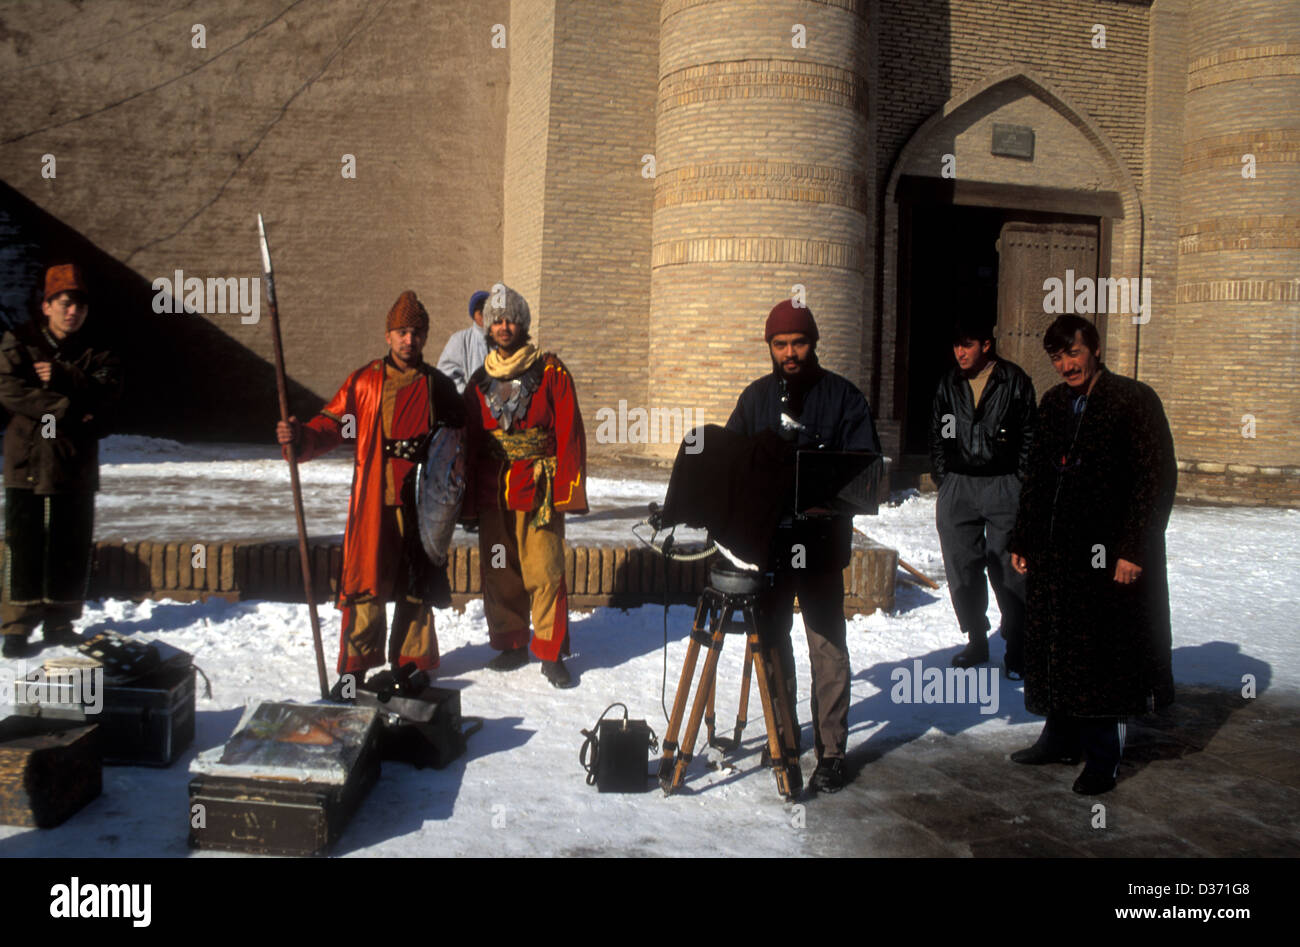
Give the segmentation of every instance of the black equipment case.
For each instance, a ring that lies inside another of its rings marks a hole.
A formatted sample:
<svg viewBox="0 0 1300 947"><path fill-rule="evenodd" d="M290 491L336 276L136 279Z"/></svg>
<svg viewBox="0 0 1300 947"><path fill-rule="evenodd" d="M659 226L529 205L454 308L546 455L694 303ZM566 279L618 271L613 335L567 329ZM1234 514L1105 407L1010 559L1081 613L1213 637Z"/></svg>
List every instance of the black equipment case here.
<svg viewBox="0 0 1300 947"><path fill-rule="evenodd" d="M356 696L356 706L374 708L380 715L379 750L381 759L410 763L417 768L431 767L440 770L465 752L467 737L481 726L481 720L466 731L461 713L460 691L429 686L426 677L418 672L407 681L394 683L392 672L382 672L359 687Z"/></svg>
<svg viewBox="0 0 1300 947"><path fill-rule="evenodd" d="M191 655L160 640L138 641L111 631L104 631L80 645L78 651L104 663L106 683L101 725L106 763L166 767L188 749L195 737L196 673Z"/></svg>
<svg viewBox="0 0 1300 947"><path fill-rule="evenodd" d="M629 720L627 706L620 701L608 706L592 728L580 731L586 739L579 753L579 761L587 772L587 784L596 786L599 792L636 793L645 792L650 776L647 765L650 752L658 749L657 737L644 719ZM623 720L606 720L605 715L615 707L624 707Z"/></svg>
<svg viewBox="0 0 1300 947"><path fill-rule="evenodd" d="M657 746L653 733L644 720L625 720L601 720L597 727L598 750L594 755L594 782L599 792L636 793L645 792L650 776L647 764L652 743Z"/></svg>
<svg viewBox="0 0 1300 947"><path fill-rule="evenodd" d="M257 731L258 722L247 714L226 746L200 755L194 766L208 766L189 783L189 841L192 847L260 854L296 856L321 856L338 840L347 823L379 777L378 720L374 710L350 707L261 703L258 708L291 713L298 719L289 726L300 735L313 731L335 733L334 747L310 736L290 748L284 734L268 733L268 727ZM249 766L250 757L231 752L251 729L263 743L279 743ZM344 771L327 779L315 777L325 772L300 756L318 750L328 759L328 767ZM350 716L351 732L341 737L331 724ZM286 747L301 758L274 759Z"/></svg>
<svg viewBox="0 0 1300 947"><path fill-rule="evenodd" d="M161 670L130 684L106 686L103 712L100 721L104 743L105 763L167 767L188 748L194 740L196 703L196 673L193 666Z"/></svg>
<svg viewBox="0 0 1300 947"><path fill-rule="evenodd" d="M104 713L99 725L104 730L104 762L141 766L170 766L194 741L195 670L193 665L159 671L135 682L104 687Z"/></svg>
<svg viewBox="0 0 1300 947"><path fill-rule="evenodd" d="M73 721L25 716L12 716L0 721L0 824L42 827L56 827L99 795L102 788L102 768L98 727Z"/></svg>
<svg viewBox="0 0 1300 947"><path fill-rule="evenodd" d="M85 724L99 724L103 763L167 767L192 745L195 732L196 693L196 671L192 665L159 667L143 677L127 682L103 681L102 706L97 714L88 712L84 706L70 703L50 704L19 703L15 708L20 715L76 721Z"/></svg>

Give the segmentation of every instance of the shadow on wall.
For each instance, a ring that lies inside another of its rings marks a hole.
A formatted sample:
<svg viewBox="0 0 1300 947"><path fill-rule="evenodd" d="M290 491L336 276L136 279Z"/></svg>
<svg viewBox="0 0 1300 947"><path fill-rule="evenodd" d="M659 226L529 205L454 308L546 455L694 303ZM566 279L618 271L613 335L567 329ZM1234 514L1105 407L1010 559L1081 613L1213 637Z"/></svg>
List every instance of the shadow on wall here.
<svg viewBox="0 0 1300 947"><path fill-rule="evenodd" d="M45 266L72 261L81 266L92 293L91 315L83 331L114 350L123 361L127 386L116 431L185 440L266 441L279 415L273 364L239 343L202 316L192 313L154 313L152 283L0 180L0 320L5 330L39 314L40 282ZM306 418L318 411L324 400L289 378L290 411ZM270 318L263 300L261 320Z"/></svg>

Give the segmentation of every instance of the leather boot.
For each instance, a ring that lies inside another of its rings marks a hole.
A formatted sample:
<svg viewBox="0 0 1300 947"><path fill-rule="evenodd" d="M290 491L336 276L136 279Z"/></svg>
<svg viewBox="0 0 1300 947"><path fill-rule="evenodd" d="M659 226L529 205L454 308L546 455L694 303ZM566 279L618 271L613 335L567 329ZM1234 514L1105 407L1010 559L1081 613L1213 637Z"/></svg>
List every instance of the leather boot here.
<svg viewBox="0 0 1300 947"><path fill-rule="evenodd" d="M542 661L541 671L544 677L556 688L566 689L574 686L571 675L565 666L561 657L553 661Z"/></svg>
<svg viewBox="0 0 1300 947"><path fill-rule="evenodd" d="M493 670L501 672L511 671L526 666L529 662L529 650L524 646L503 651L488 662L487 667Z"/></svg>
<svg viewBox="0 0 1300 947"><path fill-rule="evenodd" d="M954 656L951 663L953 667L965 668L989 662L989 652L986 632L969 632L969 641L965 649Z"/></svg>

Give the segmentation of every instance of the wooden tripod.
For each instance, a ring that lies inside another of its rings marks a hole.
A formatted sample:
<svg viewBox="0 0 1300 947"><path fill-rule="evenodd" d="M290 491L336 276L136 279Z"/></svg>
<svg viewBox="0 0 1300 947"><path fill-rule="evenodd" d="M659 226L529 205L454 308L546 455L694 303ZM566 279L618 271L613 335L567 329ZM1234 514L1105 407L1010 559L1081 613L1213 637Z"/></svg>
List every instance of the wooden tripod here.
<svg viewBox="0 0 1300 947"><path fill-rule="evenodd" d="M663 745L658 777L666 796L680 787L691 760L701 721L707 708L708 744L730 750L738 747L747 718L751 668L757 668L758 685L767 733L767 756L781 796L788 800L798 795L803 785L795 742L794 715L788 699L783 668L774 648L764 648L760 640L755 612L757 595L720 592L711 587L704 590L697 605L688 648ZM717 663L728 629L746 634L746 651L739 710L733 740L725 741L715 739L714 714ZM680 747L677 740L701 645L709 648ZM743 615L743 624L732 623L732 617L737 610Z"/></svg>

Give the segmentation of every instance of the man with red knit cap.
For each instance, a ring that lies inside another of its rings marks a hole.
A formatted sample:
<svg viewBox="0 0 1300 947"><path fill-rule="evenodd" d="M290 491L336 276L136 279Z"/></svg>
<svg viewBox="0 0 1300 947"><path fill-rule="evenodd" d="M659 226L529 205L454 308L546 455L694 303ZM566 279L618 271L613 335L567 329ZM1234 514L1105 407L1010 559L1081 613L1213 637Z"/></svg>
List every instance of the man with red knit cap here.
<svg viewBox="0 0 1300 947"><path fill-rule="evenodd" d="M421 359L430 323L427 312L413 291L402 292L387 315L385 338L390 353L355 370L321 412L306 424L278 422L276 431L279 444L295 443L300 461L310 460L348 440L355 441L355 469L343 546L342 571L336 605L342 613L338 671L342 676L333 696L349 696L348 675L359 685L367 669L385 664L386 602L396 602L387 658L395 668L413 663L418 670L431 671L439 665L439 652L430 605L445 607L451 603L445 569L435 569L421 548L415 511L413 469L436 426L464 427L464 407L453 382Z"/></svg>
<svg viewBox="0 0 1300 947"><path fill-rule="evenodd" d="M99 487L98 440L107 433L111 412L121 393L122 381L118 358L82 331L89 312L89 293L80 269L72 263L50 267L45 275L40 317L5 333L0 343L0 403L12 413L4 444L6 559L3 578L3 656L20 657L27 653L27 637L40 623L45 644L75 644L72 622L81 615L90 572L95 492Z"/></svg>
<svg viewBox="0 0 1300 947"><path fill-rule="evenodd" d="M790 639L794 599L797 594L808 639L812 676L811 706L818 764L808 786L815 791L834 792L842 788L849 779L845 767L851 675L846 640L842 571L850 562L852 517L794 518L791 497L791 514L777 529L772 551L775 584L763 594L758 617L761 635L776 644L783 665L793 719L795 681L793 651ZM815 353L819 333L811 310L785 299L769 312L765 333L774 370L750 384L741 395L726 428L750 437L770 428L792 442L795 448L881 452L868 400L850 381L820 367Z"/></svg>

